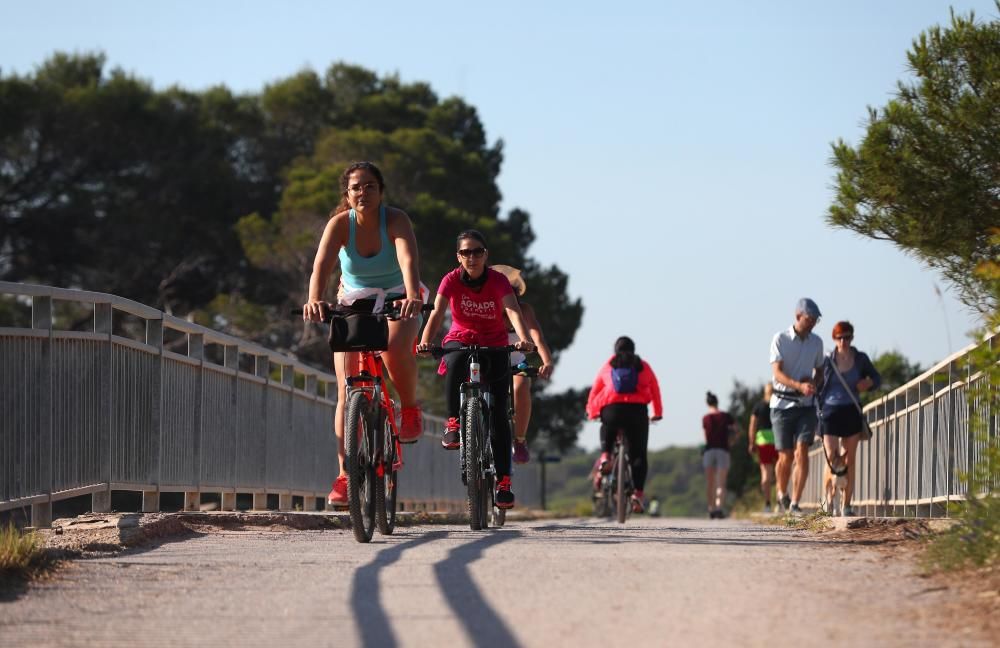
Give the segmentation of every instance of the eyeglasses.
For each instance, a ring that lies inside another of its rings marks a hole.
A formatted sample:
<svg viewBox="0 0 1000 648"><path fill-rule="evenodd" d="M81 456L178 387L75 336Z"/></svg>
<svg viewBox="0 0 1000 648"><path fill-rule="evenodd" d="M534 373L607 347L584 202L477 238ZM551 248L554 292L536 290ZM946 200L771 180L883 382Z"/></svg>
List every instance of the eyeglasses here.
<svg viewBox="0 0 1000 648"><path fill-rule="evenodd" d="M461 249L457 250L457 252L461 257L466 258L474 257L477 258L481 257L486 253L486 248L482 247L473 248Z"/></svg>
<svg viewBox="0 0 1000 648"><path fill-rule="evenodd" d="M838 340L836 341L842 340L849 341L853 340L854 335L843 335L838 337L834 337L834 340Z"/></svg>
<svg viewBox="0 0 1000 648"><path fill-rule="evenodd" d="M369 181L363 184L355 184L348 187L348 191L353 194L359 194L365 191L375 191L378 187L378 183Z"/></svg>

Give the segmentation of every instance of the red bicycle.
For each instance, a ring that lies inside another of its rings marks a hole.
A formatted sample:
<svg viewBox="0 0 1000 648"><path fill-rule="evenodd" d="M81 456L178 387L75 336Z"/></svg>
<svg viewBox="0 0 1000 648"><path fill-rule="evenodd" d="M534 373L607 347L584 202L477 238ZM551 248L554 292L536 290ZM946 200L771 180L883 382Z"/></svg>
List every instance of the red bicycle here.
<svg viewBox="0 0 1000 648"><path fill-rule="evenodd" d="M400 471L404 463L394 400L386 389L380 348L355 348L357 363L344 369L347 385L344 434L348 505L353 533L357 542L366 543L371 540L376 526L383 535L392 535L395 526ZM372 300L356 302L351 306L329 304L324 310L323 321L335 326L334 319L362 315L373 319L397 320L400 314L387 297L385 306L378 312L372 310ZM433 305L424 305L423 311L432 311Z"/></svg>

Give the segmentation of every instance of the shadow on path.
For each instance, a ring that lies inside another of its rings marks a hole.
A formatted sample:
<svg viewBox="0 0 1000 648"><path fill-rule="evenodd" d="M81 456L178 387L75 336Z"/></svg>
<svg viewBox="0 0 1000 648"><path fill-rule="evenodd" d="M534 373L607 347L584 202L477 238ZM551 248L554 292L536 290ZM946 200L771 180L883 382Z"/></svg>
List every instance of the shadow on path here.
<svg viewBox="0 0 1000 648"><path fill-rule="evenodd" d="M379 585L379 575L380 571L398 561L405 551L420 545L447 537L448 531L434 531L381 550L370 563L359 568L355 571L350 591L350 601L363 646L394 647L398 645L398 640L393 632L390 619L380 600Z"/></svg>
<svg viewBox="0 0 1000 648"><path fill-rule="evenodd" d="M479 647L494 646L512 647L521 645L500 616L489 604L472 578L469 565L481 558L485 550L500 543L522 537L522 531L497 530L452 549L446 559L434 565L434 570L442 593L458 620L464 627L472 645Z"/></svg>

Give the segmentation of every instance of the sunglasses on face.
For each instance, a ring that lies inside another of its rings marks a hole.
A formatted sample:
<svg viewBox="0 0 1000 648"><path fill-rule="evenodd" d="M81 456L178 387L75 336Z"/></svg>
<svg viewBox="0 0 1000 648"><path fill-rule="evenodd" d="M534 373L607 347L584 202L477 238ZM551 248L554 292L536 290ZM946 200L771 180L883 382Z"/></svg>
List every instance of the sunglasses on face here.
<svg viewBox="0 0 1000 648"><path fill-rule="evenodd" d="M833 338L838 341L841 340L849 341L853 340L854 335L843 335L841 336Z"/></svg>
<svg viewBox="0 0 1000 648"><path fill-rule="evenodd" d="M483 256L486 252L486 248L482 247L473 248L460 249L456 252L463 258L468 258L473 257L478 258Z"/></svg>

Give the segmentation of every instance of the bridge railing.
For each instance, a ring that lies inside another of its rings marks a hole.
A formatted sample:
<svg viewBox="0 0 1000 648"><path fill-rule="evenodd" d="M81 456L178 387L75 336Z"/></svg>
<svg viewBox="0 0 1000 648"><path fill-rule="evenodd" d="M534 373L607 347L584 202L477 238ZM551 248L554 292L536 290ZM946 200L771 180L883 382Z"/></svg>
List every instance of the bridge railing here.
<svg viewBox="0 0 1000 648"><path fill-rule="evenodd" d="M960 477L981 459L987 443L970 429L969 420L985 421L988 437L995 440L1000 412L991 411L988 402L980 398L969 404L969 392L985 385L988 378L972 361L972 353L980 344L973 344L939 363L913 380L864 407L864 415L873 432L872 440L859 444L852 502L860 515L938 517L949 515L949 502L965 500L968 485ZM810 467L808 480L802 503L806 506L820 506L826 462L821 440L809 452ZM982 343L992 346L1000 342L1000 336L996 334Z"/></svg>
<svg viewBox="0 0 1000 648"><path fill-rule="evenodd" d="M143 511L159 511L161 492L184 493L184 508L198 508L203 494L218 494L222 509L234 509L237 494L252 495L254 509L266 509L268 495L277 496L278 509L321 507L338 469L333 425L337 377L305 365L293 358L113 295L27 284L0 283L0 511L30 506L34 525L49 523L54 501L90 494L94 511L109 510L112 491L140 491ZM406 447L400 495L404 507L428 509L459 508L464 500L455 453L445 453L436 441L444 421L426 415L424 442ZM525 490L520 502L530 504L537 489L536 469L519 470ZM60 313L70 307L78 330L67 330Z"/></svg>

